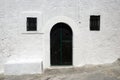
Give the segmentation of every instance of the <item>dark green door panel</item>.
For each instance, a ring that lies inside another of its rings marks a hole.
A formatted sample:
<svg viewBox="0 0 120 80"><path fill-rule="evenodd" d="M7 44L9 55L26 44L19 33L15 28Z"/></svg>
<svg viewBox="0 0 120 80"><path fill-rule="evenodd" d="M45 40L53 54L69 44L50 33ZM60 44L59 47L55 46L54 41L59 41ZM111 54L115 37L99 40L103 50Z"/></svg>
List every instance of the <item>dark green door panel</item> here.
<svg viewBox="0 0 120 80"><path fill-rule="evenodd" d="M51 61L51 65L72 65L72 30L71 29L67 24L63 23L59 23L55 25L54 25L51 31L50 36L50 50L51 58L50 56Z"/></svg>

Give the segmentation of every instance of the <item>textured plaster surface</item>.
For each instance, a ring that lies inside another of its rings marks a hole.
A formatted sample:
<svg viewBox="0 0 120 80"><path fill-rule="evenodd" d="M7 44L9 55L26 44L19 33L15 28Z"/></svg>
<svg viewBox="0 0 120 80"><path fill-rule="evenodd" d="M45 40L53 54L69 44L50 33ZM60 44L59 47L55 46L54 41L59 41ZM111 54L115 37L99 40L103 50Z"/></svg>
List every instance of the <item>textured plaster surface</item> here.
<svg viewBox="0 0 120 80"><path fill-rule="evenodd" d="M120 57L120 27L120 9L119 4L120 6L120 0L68 0L37 0L0 0L0 73L4 72L4 63L15 61L23 60L28 62L34 60L39 60L37 61L43 60L43 63L45 68L50 67L50 55L49 40L49 33L53 25L60 21L65 21L68 25L71 23L70 27L73 28L73 59L74 65L72 66L81 66L87 64L97 64L110 63L114 61L118 58ZM89 28L89 21L90 15L100 15L101 17L101 30L99 31L90 31ZM26 29L26 17L30 17L31 16L36 16L38 19L38 31L34 32L27 32ZM69 19L66 19L60 18L60 16L64 16L68 18ZM55 19L58 15L60 19ZM47 29L50 29L48 33ZM59 21L54 21L54 20L58 20Z"/></svg>

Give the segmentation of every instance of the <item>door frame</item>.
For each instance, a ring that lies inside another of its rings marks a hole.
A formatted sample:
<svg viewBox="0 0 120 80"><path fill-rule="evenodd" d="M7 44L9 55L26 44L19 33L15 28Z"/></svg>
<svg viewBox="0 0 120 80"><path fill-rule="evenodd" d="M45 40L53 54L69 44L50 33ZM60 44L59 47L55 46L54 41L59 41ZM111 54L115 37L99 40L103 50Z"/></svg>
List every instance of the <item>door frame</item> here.
<svg viewBox="0 0 120 80"><path fill-rule="evenodd" d="M55 17L54 17L47 21L42 29L43 33L43 49L44 53L42 54L44 54L42 60L43 58L43 62L44 68L49 68L51 66L50 63L50 32L53 26L57 23L63 22L64 23L68 24L71 28L73 32L73 65L72 66L79 64L77 62L77 58L74 58L78 56L76 52L75 51L75 50L77 46L77 37L79 36L76 35L78 31L79 33L79 28L77 24L76 22L75 24L75 21L68 17L64 16L57 16Z"/></svg>

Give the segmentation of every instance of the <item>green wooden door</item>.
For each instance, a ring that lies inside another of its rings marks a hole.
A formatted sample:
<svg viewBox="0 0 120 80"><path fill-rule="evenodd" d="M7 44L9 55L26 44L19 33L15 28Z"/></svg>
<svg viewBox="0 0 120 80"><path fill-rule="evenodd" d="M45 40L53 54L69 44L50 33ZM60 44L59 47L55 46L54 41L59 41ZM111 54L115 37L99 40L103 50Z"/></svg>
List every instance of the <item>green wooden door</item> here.
<svg viewBox="0 0 120 80"><path fill-rule="evenodd" d="M71 29L67 24L63 23L59 23L55 25L54 25L51 31L50 36L50 48L51 58L50 56L51 60L51 65L72 65L72 30Z"/></svg>

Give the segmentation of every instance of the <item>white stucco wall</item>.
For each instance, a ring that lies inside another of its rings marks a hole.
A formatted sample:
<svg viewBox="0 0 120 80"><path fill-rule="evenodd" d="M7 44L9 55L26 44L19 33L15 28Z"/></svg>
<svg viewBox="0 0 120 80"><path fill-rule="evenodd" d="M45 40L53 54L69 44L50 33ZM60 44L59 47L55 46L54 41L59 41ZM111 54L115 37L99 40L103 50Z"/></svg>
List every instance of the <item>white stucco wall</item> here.
<svg viewBox="0 0 120 80"><path fill-rule="evenodd" d="M0 52L0 64L0 70L2 73L4 69L3 64L9 62L16 62L20 60L24 60L28 62L34 60L40 61L43 60L43 65L45 68L50 67L50 46L49 42L50 37L49 34L51 29L53 25L59 22L64 22L68 24L72 28L73 32L73 66L81 66L87 64L97 64L110 63L114 61L118 58L120 57L120 35L120 26L120 9L119 4L120 6L120 1L118 0L65 0L33 0L0 0L0 33L1 31L0 38ZM89 23L90 15L100 15L101 17L100 31L90 31L89 28ZM37 17L38 19L38 31L34 32L27 32L26 29L26 17Z"/></svg>

